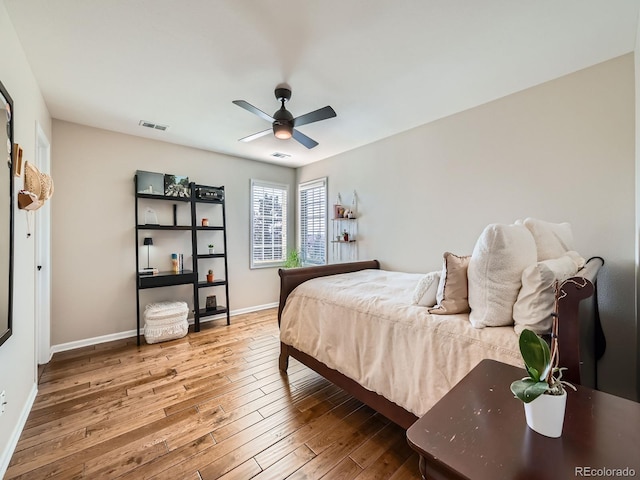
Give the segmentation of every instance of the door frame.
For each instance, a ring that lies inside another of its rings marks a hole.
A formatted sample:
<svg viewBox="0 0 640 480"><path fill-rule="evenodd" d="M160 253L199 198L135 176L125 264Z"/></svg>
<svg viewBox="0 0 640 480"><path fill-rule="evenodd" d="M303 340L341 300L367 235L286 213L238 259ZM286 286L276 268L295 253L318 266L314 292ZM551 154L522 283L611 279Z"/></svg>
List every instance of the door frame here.
<svg viewBox="0 0 640 480"><path fill-rule="evenodd" d="M36 215L34 234L35 234L35 306L36 370L38 364L47 364L51 358L51 217L51 211L50 202L45 202ZM42 173L50 173L51 165L50 155L51 151L49 140L38 122L36 122L36 141L35 164Z"/></svg>

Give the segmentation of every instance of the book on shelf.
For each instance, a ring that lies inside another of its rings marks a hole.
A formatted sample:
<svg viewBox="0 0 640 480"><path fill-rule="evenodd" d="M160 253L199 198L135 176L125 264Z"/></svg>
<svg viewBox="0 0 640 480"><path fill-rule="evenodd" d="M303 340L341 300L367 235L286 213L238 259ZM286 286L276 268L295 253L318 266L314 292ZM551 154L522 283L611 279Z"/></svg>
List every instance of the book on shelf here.
<svg viewBox="0 0 640 480"><path fill-rule="evenodd" d="M172 270L174 273L178 273L183 271L184 269L184 255L181 253L173 253L171 254L172 266Z"/></svg>
<svg viewBox="0 0 640 480"><path fill-rule="evenodd" d="M139 275L155 275L159 273L159 272L158 268L154 268L152 267L150 268L144 268L139 270Z"/></svg>

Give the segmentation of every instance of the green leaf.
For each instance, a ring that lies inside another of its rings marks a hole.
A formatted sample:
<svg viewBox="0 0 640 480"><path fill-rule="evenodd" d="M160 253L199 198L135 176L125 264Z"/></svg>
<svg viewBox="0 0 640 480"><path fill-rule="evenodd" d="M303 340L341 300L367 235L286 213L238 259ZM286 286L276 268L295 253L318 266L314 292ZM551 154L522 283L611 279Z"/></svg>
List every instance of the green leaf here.
<svg viewBox="0 0 640 480"><path fill-rule="evenodd" d="M539 382L544 380L548 374L551 367L551 357L549 348L546 342L531 330L525 329L521 334L519 340L519 346L525 365L527 372L534 381Z"/></svg>
<svg viewBox="0 0 640 480"><path fill-rule="evenodd" d="M525 379L514 381L510 387L513 394L525 403L529 403L547 391L549 387L545 381L535 381L530 378L525 378Z"/></svg>

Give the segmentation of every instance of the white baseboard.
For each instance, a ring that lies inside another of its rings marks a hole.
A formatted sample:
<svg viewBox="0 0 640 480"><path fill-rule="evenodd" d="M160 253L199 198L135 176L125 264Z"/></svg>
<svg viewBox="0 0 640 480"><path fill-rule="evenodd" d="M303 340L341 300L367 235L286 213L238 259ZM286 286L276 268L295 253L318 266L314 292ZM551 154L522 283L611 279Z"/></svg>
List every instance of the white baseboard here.
<svg viewBox="0 0 640 480"><path fill-rule="evenodd" d="M57 345L51 346L51 355L58 352L62 352L70 350L94 345L122 339L136 337L137 333L135 329L127 331L75 341ZM230 311L230 316L235 316L243 314L255 312L271 308L278 307L278 302L261 305L234 310ZM212 321L226 317L224 314L220 315L212 316L202 320L201 323ZM189 319L189 323L193 324L193 319Z"/></svg>
<svg viewBox="0 0 640 480"><path fill-rule="evenodd" d="M0 478L4 478L6 472L22 432L25 426L35 400L37 395L37 384L34 383L27 399L24 405L17 424L15 426L6 448L2 453L0 457Z"/></svg>

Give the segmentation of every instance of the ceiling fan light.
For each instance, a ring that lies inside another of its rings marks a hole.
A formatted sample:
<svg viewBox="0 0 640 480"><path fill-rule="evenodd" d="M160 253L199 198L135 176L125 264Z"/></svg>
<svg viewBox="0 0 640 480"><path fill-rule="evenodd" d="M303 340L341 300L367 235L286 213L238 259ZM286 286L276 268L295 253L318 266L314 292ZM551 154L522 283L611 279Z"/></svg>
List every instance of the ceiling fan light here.
<svg viewBox="0 0 640 480"><path fill-rule="evenodd" d="M293 128L289 125L285 124L280 124L274 123L273 128L274 134L276 138L285 140L292 138L292 132Z"/></svg>

